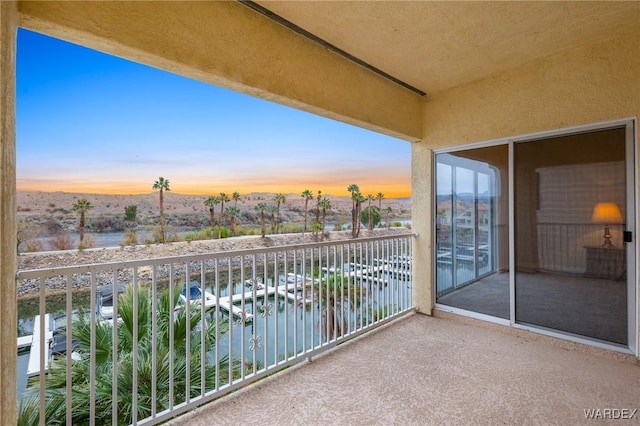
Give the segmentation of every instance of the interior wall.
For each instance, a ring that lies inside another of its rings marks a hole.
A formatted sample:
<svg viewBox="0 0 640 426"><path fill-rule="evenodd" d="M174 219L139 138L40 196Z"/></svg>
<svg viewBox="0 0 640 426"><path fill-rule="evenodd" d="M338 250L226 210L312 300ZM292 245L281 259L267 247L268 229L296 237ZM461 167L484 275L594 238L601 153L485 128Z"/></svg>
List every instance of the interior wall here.
<svg viewBox="0 0 640 426"><path fill-rule="evenodd" d="M415 156L424 156L424 151L472 143L499 139L604 121L639 116L640 112L640 28L633 33L603 41L549 57L519 68L442 93L426 100L423 141L413 151ZM433 214L430 204L417 197L414 201L413 229L431 241ZM430 192L431 186L424 186L425 176L431 176L432 163L426 163L423 168L413 168L413 194L421 192L420 187ZM640 191L640 182L635 181L636 192ZM636 206L636 211L640 211L640 206Z"/></svg>
<svg viewBox="0 0 640 426"><path fill-rule="evenodd" d="M615 202L624 210L625 206L624 199L624 147L625 129L612 129L608 130L556 137L532 143L518 143L514 155L514 161L516 188L521 189L515 192L516 240L516 261L520 271L536 272L541 268L546 269L540 260L538 223L543 222L588 224L596 202ZM566 202L573 197L571 218L546 215L542 208L540 196L544 193L548 197L549 193L540 189L545 175L538 169L547 168L546 175L548 179L549 168L554 168L590 164L593 169L595 158L601 163L610 164L618 164L622 181L613 186L619 190L619 197L607 199L606 194L611 191L612 187L603 187L602 182L607 176L592 169L591 173L583 172L584 178L581 184L585 191L589 191L591 196L581 194L582 202L578 202L574 193L568 194L560 190L558 195ZM577 273L579 271L575 268L563 272ZM620 145L623 149L611 149ZM527 224L527 226L517 226L517 224ZM581 209L577 216L576 209Z"/></svg>

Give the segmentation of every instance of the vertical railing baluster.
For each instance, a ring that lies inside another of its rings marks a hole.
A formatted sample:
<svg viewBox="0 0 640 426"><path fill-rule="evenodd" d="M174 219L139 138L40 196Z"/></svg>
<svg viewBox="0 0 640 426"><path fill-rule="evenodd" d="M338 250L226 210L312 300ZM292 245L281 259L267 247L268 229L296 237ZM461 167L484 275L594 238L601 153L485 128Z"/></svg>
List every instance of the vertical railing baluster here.
<svg viewBox="0 0 640 426"><path fill-rule="evenodd" d="M263 252L263 283L265 292L263 304L262 308L263 310L262 314L263 318L263 335L265 336L263 348L263 369L265 370L269 368L268 355L269 340L268 327L268 319L270 310L269 307L269 290L268 285L269 281L268 276L268 254Z"/></svg>
<svg viewBox="0 0 640 426"><path fill-rule="evenodd" d="M174 264L172 261L169 265L169 320L169 393L169 400L168 402L169 410L173 410L174 402L174 357L175 353L174 338L174 330L175 308L174 303L175 299L174 295L175 277Z"/></svg>
<svg viewBox="0 0 640 426"><path fill-rule="evenodd" d="M336 313L336 319L339 326L340 333L339 337L343 339L344 333L344 322L343 313L344 307L342 293L342 287L340 282L338 278L336 269L334 268L333 276L334 286L334 297L336 300L336 304L339 308L339 315L337 310ZM337 262L337 255L335 247L332 247L330 252L333 256L332 257L332 262L334 266ZM329 261L326 264L326 270L329 271Z"/></svg>
<svg viewBox="0 0 640 426"><path fill-rule="evenodd" d="M241 309L240 326L241 340L240 338L241 354L240 358L242 365L241 380L245 380L245 373L246 351L245 345L246 335L246 327L245 284L245 271L244 256L239 256L240 272Z"/></svg>
<svg viewBox="0 0 640 426"><path fill-rule="evenodd" d="M412 289L413 285L412 278L412 272L413 260L412 253L413 240L411 236L406 237L408 245L408 250L407 248L408 254L408 274L410 286L409 289L409 301L407 308L412 307L413 305L413 293Z"/></svg>
<svg viewBox="0 0 640 426"><path fill-rule="evenodd" d="M404 281L404 268L399 266L395 264L394 259L394 251L393 249L395 240L385 240L387 265L391 274L395 276L394 281L399 286L401 281ZM385 306L388 313L387 315L388 317L390 313L394 312L393 308L389 306L388 297L389 288L393 288L395 287L388 286L386 290L384 290L382 295Z"/></svg>
<svg viewBox="0 0 640 426"><path fill-rule="evenodd" d="M307 346L307 290L308 286L306 281L302 288L301 304L302 310L301 309L302 333L302 353L306 353L308 349ZM315 277L311 267L311 271L307 271L307 249L302 249L302 257L301 262L302 270L302 274L304 277L311 276L309 285L313 286L315 281Z"/></svg>
<svg viewBox="0 0 640 426"><path fill-rule="evenodd" d="M206 294L206 260L200 260L200 277L202 296L200 306L200 383L200 396L203 397L206 392L206 340L207 338L206 333L207 329L206 310L208 308Z"/></svg>
<svg viewBox="0 0 640 426"><path fill-rule="evenodd" d="M373 281L372 289L375 284L375 291L372 290L371 299L370 315L372 324L376 323L380 320L378 311L380 302L378 295L379 295L380 287L382 280L384 279L381 273L382 268L380 268L380 247L378 241L374 241L372 244L372 267L374 272L375 278Z"/></svg>
<svg viewBox="0 0 640 426"><path fill-rule="evenodd" d="M72 326L72 282L74 275L67 275L66 296L66 379L66 421L68 425L72 425L72 358L71 358L73 349L72 346L72 335L73 331ZM40 351L40 356L43 360L45 355L45 346L41 344ZM45 328L42 328L41 335L44 334ZM81 280L80 276L77 280Z"/></svg>
<svg viewBox="0 0 640 426"><path fill-rule="evenodd" d="M404 261L402 257L401 244L400 240L394 238L393 243L393 256L394 268L398 269L402 268ZM391 288L388 292L388 304L390 310L395 310L397 307L395 301L395 293Z"/></svg>
<svg viewBox="0 0 640 426"><path fill-rule="evenodd" d="M296 300L298 288L298 275L300 271L298 270L297 257L297 251L295 248L293 251L293 273L295 278L295 282L293 290L293 294L294 294L292 306L293 320L293 347L294 357L297 357L298 353L298 337L297 333L298 329L297 312L297 304ZM302 278L302 286L306 285L306 278L304 274L300 274ZM286 305L288 306L288 291L285 300Z"/></svg>
<svg viewBox="0 0 640 426"><path fill-rule="evenodd" d="M119 301L117 295L117 282L118 278L117 269L112 269L112 277L111 281L113 294L112 336L112 363L113 367L112 372L112 425L115 426L118 424L118 367L118 320L117 322Z"/></svg>
<svg viewBox="0 0 640 426"><path fill-rule="evenodd" d="M185 262L185 268L184 289L187 301L185 307L186 316L185 329L185 395L184 395L186 404L190 401L190 391L191 385L190 381L191 371L191 338L191 305L192 303L191 292L190 263L187 259ZM201 300L204 300L204 288L203 285L200 286Z"/></svg>
<svg viewBox="0 0 640 426"><path fill-rule="evenodd" d="M90 334L91 338L90 345L90 352L89 357L90 363L89 367L90 371L89 383L90 401L89 414L91 426L95 425L95 402L96 396L95 392L96 380L96 321L97 316L96 299L96 273L92 270L90 277L91 277L90 296Z"/></svg>
<svg viewBox="0 0 640 426"><path fill-rule="evenodd" d="M252 359L253 357L252 373L255 375L257 371L257 363L258 345L260 340L258 335L257 324L257 316L258 312L257 307L257 290L258 285L256 265L256 258L254 253L251 257L251 287L252 297L251 302L253 318L252 322L253 342Z"/></svg>
<svg viewBox="0 0 640 426"><path fill-rule="evenodd" d="M137 269L133 268L133 326L132 357L133 363L132 370L133 368L132 381L132 408L131 412L133 416L131 421L133 425L137 424L138 390L138 321L139 299L137 277ZM117 297L117 292L114 293L114 297ZM116 291L118 286L116 282Z"/></svg>
<svg viewBox="0 0 640 426"><path fill-rule="evenodd" d="M354 327L352 322L353 318L352 314L355 308L355 304L352 298L352 285L353 277L350 272L349 264L351 263L351 244L347 242L346 246L347 252L347 258L346 263L341 264L341 271L342 275L347 274L347 297L349 305L349 308L347 312L348 316L349 328L349 334L353 333L355 327ZM344 268L345 264L347 267L345 272Z"/></svg>
<svg viewBox="0 0 640 426"><path fill-rule="evenodd" d="M310 340L311 338L310 347L311 350L315 349L316 345L315 321L316 301L316 284L317 283L313 282L311 288L311 308L310 331ZM315 248L310 249L310 259L309 259L312 277L314 275L315 255ZM317 284L319 288L321 281L323 280L320 279Z"/></svg>
<svg viewBox="0 0 640 426"><path fill-rule="evenodd" d="M288 297L286 296L289 290L289 261L288 257L289 251L285 249L284 254L284 268L285 286L284 305L284 353L283 360L286 361L289 359L289 326L288 303ZM294 282L298 279L294 276Z"/></svg>
<svg viewBox="0 0 640 426"><path fill-rule="evenodd" d="M215 301L216 301L214 310L215 330L214 364L215 366L215 391L219 390L220 386L220 354L219 350L220 334L220 308L219 303L221 291L220 290L220 281L218 260L217 257L214 261L214 269Z"/></svg>
<svg viewBox="0 0 640 426"><path fill-rule="evenodd" d="M228 319L229 323L228 354L228 361L229 363L228 370L229 377L228 384L232 385L234 381L233 370L234 361L233 346L234 317L233 312L233 296L235 291L232 273L232 258L230 257L226 257L227 276L227 285L229 296L229 306Z"/></svg>
<svg viewBox="0 0 640 426"><path fill-rule="evenodd" d="M335 257L334 260L334 275L336 282L338 282L340 286L340 291L341 321L344 328L342 332L344 338L350 334L350 325L348 322L349 300L345 301L345 279L343 271L344 257L344 244L337 244L334 248ZM338 263L338 247L340 250L339 257L340 261ZM337 268L339 264L341 268ZM348 318L344 318L346 314Z"/></svg>
<svg viewBox="0 0 640 426"><path fill-rule="evenodd" d="M45 396L46 386L45 357L43 356L45 344L45 333L44 333L46 322L45 323L46 309L46 277L39 277L39 317L40 337L39 370L39 383L40 387L39 392L39 422L40 426L45 426L46 422L46 400Z"/></svg>
<svg viewBox="0 0 640 426"><path fill-rule="evenodd" d="M330 293L328 293L333 303L333 314L331 320L333 323L333 341L336 341L338 337L338 311L337 298L336 283L335 278L332 286L329 279L327 279L327 288ZM329 247L325 245L325 259L324 264L327 266L330 258Z"/></svg>
<svg viewBox="0 0 640 426"><path fill-rule="evenodd" d="M399 301L398 312L402 312L404 310L406 297L406 285L399 286L401 285L398 282L398 293ZM402 269L404 269L406 252L406 239L398 239L398 244L401 248L401 249ZM400 270L400 264L398 268Z"/></svg>
<svg viewBox="0 0 640 426"><path fill-rule="evenodd" d="M322 305L320 320L324 328L324 336L320 336L324 346L331 340L330 314L330 294L328 291L329 283L328 276L319 282L319 299ZM326 264L323 248L318 246L318 261L317 268L322 271L322 266Z"/></svg>
<svg viewBox="0 0 640 426"><path fill-rule="evenodd" d="M407 285L406 280L403 280L402 285L402 293L399 293L402 295L402 299L400 303L400 307L399 312L404 311L407 307ZM407 245L412 240L406 239L402 239L404 240L400 240L403 248L402 254L405 256L407 255ZM406 274L406 266L402 268L404 274ZM400 286L400 283L397 284Z"/></svg>
<svg viewBox="0 0 640 426"><path fill-rule="evenodd" d="M157 359L157 338L158 334L157 313L158 309L157 280L157 265L153 264L151 271L151 294L152 314L151 321L152 333L151 337L152 341L151 354L152 358L151 381L151 417L154 418L157 413L157 376L158 372Z"/></svg>
<svg viewBox="0 0 640 426"><path fill-rule="evenodd" d="M363 311L364 305L364 301L365 285L363 281L364 275L362 268L364 264L364 258L363 260L365 249L362 242L358 243L359 251L359 262L358 260L359 267L359 273L360 277L358 281L358 285L360 289L360 300L359 311L360 309L359 315L360 319L359 324L359 330L363 330L365 322Z"/></svg>
<svg viewBox="0 0 640 426"><path fill-rule="evenodd" d="M279 307L279 296L277 291L279 287L279 252L280 251L276 250L274 256L274 304L275 302L274 311L274 341L275 339L274 348L274 365L278 366L279 362L279 317L278 313Z"/></svg>

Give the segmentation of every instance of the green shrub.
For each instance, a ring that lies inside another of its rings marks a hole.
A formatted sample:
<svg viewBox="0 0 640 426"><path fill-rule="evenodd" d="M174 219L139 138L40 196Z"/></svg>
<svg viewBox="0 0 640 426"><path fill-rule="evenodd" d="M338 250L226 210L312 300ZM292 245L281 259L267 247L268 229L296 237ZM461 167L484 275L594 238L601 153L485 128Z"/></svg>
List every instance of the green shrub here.
<svg viewBox="0 0 640 426"><path fill-rule="evenodd" d="M304 226L303 224L293 223L289 222L289 223L280 224L279 227L279 233L300 233L304 232Z"/></svg>

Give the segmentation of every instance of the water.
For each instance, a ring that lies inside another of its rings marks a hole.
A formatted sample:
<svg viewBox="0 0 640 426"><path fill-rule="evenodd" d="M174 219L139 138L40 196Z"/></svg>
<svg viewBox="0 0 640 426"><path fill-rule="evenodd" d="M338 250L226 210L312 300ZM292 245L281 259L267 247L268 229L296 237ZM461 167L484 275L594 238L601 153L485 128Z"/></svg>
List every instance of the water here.
<svg viewBox="0 0 640 426"><path fill-rule="evenodd" d="M230 333L218 340L219 356L232 353L232 358L243 360L260 368L319 345L327 337L324 331L322 311L317 293L313 304L295 303L289 299L274 295L253 301L246 299L244 307L239 303L235 304L253 315L253 319L243 324L234 317L230 321ZM375 285L371 286L372 307L397 306L400 301L392 295L397 288L406 290L402 300L407 301L410 293L408 282L392 280L388 285ZM22 299L18 303L18 335L31 335L35 315L39 313L39 298ZM47 296L46 300L45 311L53 316L66 313L66 295L61 294ZM28 351L18 357L18 396L23 395L27 382L27 368L29 356ZM353 329L361 319L365 320L373 315L371 310L364 307L345 310L345 318ZM90 291L80 290L72 293L72 305L74 310L83 309L88 310L90 306ZM236 282L232 289L227 285L220 285L219 292L221 297L228 296L231 290L235 295L250 290L242 283ZM298 296L310 299L312 295L299 292ZM229 318L225 311L220 309L221 318ZM271 279L267 279L268 285L273 286ZM338 303L346 298L346 293L342 299L338 298ZM210 292L215 293L214 289L206 288Z"/></svg>
<svg viewBox="0 0 640 426"><path fill-rule="evenodd" d="M125 237L125 232L106 232L104 233L86 233L85 235L93 239L95 243L94 248L98 248L117 247L121 245ZM154 235L154 231L150 230L138 230L136 232L138 244L145 244L145 241L153 241ZM51 244L54 237L44 237L36 239L43 245L43 251L56 250ZM79 233L68 233L73 242L72 247L77 248L79 241ZM178 232L171 232L171 235L176 235L180 238L184 238L184 236L194 230L186 230Z"/></svg>

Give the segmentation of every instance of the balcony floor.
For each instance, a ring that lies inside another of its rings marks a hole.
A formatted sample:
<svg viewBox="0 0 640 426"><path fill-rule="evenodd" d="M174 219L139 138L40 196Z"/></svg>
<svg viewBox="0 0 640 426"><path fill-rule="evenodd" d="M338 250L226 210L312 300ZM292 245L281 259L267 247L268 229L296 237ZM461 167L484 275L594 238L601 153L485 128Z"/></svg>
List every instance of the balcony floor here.
<svg viewBox="0 0 640 426"><path fill-rule="evenodd" d="M315 358L311 363L303 363L220 399L172 421L171 425L250 424L363 424L575 424L585 422L585 409L639 409L634 421L640 420L640 367L634 357L572 343L524 331L449 314L436 312L435 317L416 314L397 321Z"/></svg>

